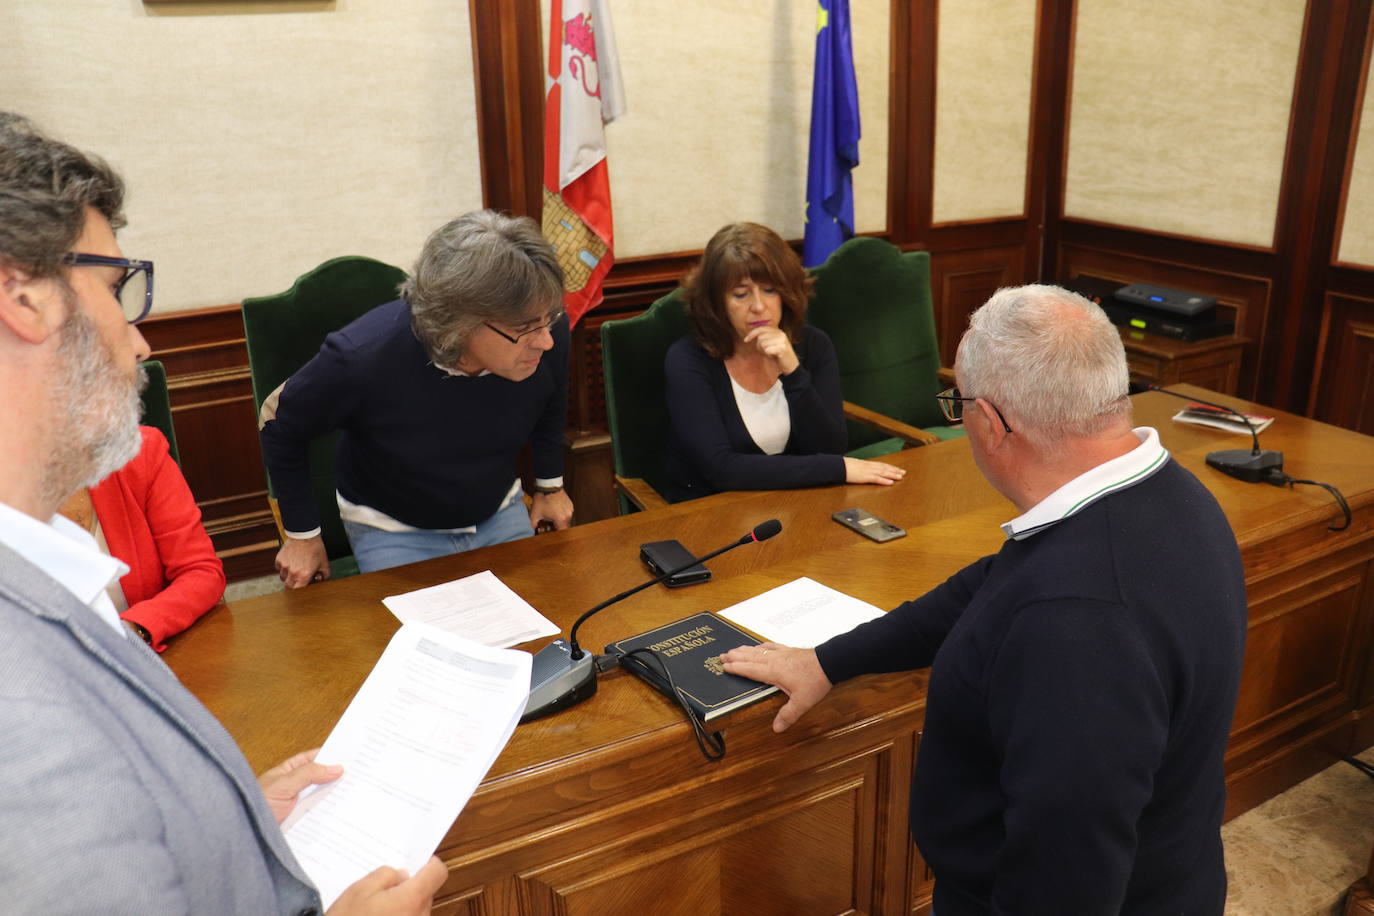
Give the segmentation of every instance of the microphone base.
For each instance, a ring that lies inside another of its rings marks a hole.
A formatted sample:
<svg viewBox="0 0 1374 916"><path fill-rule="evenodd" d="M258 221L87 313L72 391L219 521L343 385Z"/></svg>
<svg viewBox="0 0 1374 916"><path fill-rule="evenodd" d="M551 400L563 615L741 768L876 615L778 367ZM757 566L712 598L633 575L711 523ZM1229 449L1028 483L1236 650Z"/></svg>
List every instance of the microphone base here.
<svg viewBox="0 0 1374 916"><path fill-rule="evenodd" d="M531 689L521 723L531 721L578 704L596 694L597 685L594 653L583 650L582 658L572 659L572 646L566 640L558 639L534 655L531 672Z"/></svg>
<svg viewBox="0 0 1374 916"><path fill-rule="evenodd" d="M1206 457L1206 464L1211 467L1237 479L1250 483L1266 481L1272 474L1282 473L1283 455L1282 451L1266 450L1254 451L1247 449L1233 449L1210 452Z"/></svg>

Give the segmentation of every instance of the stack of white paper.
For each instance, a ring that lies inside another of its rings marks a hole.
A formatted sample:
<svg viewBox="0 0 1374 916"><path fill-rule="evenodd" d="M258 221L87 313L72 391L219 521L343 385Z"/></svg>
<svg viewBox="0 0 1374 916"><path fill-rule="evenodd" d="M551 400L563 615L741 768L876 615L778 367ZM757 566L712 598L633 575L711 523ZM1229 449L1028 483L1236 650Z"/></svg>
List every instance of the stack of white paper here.
<svg viewBox="0 0 1374 916"><path fill-rule="evenodd" d="M321 764L343 764L344 774L338 781L307 790L283 826L289 846L322 895L326 909L350 885L383 864L415 872L426 863L511 736L526 703L530 682L531 656L523 651L492 649L425 624L407 623L397 632L316 757Z"/></svg>
<svg viewBox="0 0 1374 916"><path fill-rule="evenodd" d="M720 615L750 630L769 641L800 648L812 648L834 636L849 631L859 624L883 615L880 608L835 590L806 577L802 577L720 611Z"/></svg>
<svg viewBox="0 0 1374 916"><path fill-rule="evenodd" d="M501 648L559 633L559 629L489 571L438 585L383 599L384 604L402 623L415 621L428 623L485 645Z"/></svg>

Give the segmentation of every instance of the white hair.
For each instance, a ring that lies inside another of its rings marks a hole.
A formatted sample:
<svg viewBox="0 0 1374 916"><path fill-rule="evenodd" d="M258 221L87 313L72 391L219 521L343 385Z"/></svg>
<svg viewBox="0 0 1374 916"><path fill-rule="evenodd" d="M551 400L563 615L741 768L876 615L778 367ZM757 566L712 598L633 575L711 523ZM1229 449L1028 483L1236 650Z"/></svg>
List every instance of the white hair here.
<svg viewBox="0 0 1374 916"><path fill-rule="evenodd" d="M1030 285L1000 289L971 316L956 359L961 395L983 398L1003 412L1013 430L1047 444L1068 436L1094 436L1123 421L1129 422L1131 407L1128 395L1129 374L1124 349L1118 332L1101 309L1078 294L1050 285Z"/></svg>

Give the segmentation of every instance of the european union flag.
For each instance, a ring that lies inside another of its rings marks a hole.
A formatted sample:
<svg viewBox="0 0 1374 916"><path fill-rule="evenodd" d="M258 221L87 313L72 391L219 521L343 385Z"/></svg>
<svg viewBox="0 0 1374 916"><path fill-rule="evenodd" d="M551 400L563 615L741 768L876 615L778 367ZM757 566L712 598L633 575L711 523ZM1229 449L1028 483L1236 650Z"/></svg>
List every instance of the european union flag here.
<svg viewBox="0 0 1374 916"><path fill-rule="evenodd" d="M861 132L851 38L849 0L819 0L808 169L803 263L812 267L823 262L833 250L854 234L854 214L851 170L859 163L858 144Z"/></svg>

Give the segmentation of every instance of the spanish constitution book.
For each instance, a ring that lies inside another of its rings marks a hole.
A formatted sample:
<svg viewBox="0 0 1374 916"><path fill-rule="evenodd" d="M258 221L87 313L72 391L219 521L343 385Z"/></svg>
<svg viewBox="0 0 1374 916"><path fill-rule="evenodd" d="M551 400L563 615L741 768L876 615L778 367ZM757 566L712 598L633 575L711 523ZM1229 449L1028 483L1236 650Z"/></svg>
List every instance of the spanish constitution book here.
<svg viewBox="0 0 1374 916"><path fill-rule="evenodd" d="M605 651L621 656L621 665L672 699L673 691L660 665L666 666L685 701L699 719L707 721L776 693L777 687L725 672L719 660L720 655L738 646L759 645L759 640L713 613L707 612L691 616L609 645ZM629 654L636 649L653 650L653 658L645 657L646 653Z"/></svg>

